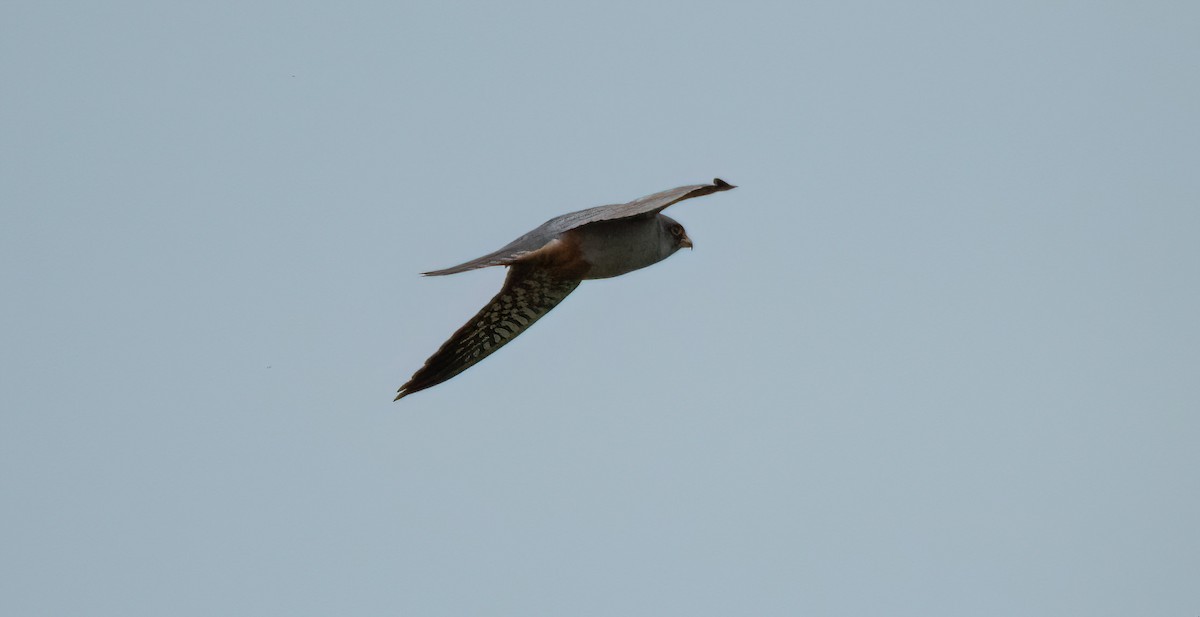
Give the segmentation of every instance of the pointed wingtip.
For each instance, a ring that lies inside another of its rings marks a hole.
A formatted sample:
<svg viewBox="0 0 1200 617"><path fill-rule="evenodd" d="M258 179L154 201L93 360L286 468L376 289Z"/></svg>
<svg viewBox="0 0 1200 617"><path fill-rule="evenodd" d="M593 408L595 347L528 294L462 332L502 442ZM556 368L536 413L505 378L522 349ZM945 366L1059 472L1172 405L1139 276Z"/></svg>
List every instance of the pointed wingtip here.
<svg viewBox="0 0 1200 617"><path fill-rule="evenodd" d="M397 394L393 400L395 402L410 395L420 391L428 387L429 386L424 386L416 385L415 387L411 379L410 381L401 386L397 391Z"/></svg>
<svg viewBox="0 0 1200 617"><path fill-rule="evenodd" d="M713 178L713 185L717 187L718 190L728 190L738 187L729 183L719 178Z"/></svg>

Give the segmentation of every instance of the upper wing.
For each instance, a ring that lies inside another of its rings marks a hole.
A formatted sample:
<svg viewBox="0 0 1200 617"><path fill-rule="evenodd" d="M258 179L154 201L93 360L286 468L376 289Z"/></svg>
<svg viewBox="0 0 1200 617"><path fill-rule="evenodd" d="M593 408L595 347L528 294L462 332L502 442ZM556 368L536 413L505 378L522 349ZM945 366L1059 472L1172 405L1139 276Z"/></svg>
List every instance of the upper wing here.
<svg viewBox="0 0 1200 617"><path fill-rule="evenodd" d="M601 206L570 213L552 219L539 228L552 235L591 223L657 213L674 204L684 200L732 189L737 187L715 177L712 184L682 186L643 197L627 203Z"/></svg>
<svg viewBox="0 0 1200 617"><path fill-rule="evenodd" d="M646 196L627 203L594 207L562 215L554 218L496 251L453 267L424 273L428 276L446 275L489 266L512 264L521 257L538 250L564 232L591 223L657 213L679 201L732 189L737 187L715 177L712 184L683 186Z"/></svg>
<svg viewBox="0 0 1200 617"><path fill-rule="evenodd" d="M482 360L524 331L558 304L580 284L580 280L559 278L547 269L527 264L511 265L503 289L475 316L451 336L399 390L395 400L446 381Z"/></svg>
<svg viewBox="0 0 1200 617"><path fill-rule="evenodd" d="M441 276L491 266L512 264L519 258L542 248L548 243L555 239L555 234L543 230L547 225L542 225L511 242L507 245L491 253L449 268L422 273L427 276Z"/></svg>

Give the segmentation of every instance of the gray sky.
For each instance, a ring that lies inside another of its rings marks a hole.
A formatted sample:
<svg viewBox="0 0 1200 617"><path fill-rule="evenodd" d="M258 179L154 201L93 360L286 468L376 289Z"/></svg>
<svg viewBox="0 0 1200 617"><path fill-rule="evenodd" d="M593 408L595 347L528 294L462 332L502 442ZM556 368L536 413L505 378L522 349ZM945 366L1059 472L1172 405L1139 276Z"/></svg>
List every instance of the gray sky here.
<svg viewBox="0 0 1200 617"><path fill-rule="evenodd" d="M0 348L0 613L7 615L1186 615L1200 613L1200 242L1200 10L1194 2L558 3L8 3L0 11L0 282L5 290ZM487 253L554 215L717 177L741 187L673 207L697 248L620 279L588 282L519 340L455 380L392 404L393 391L501 285L500 269L426 280L416 274Z"/></svg>

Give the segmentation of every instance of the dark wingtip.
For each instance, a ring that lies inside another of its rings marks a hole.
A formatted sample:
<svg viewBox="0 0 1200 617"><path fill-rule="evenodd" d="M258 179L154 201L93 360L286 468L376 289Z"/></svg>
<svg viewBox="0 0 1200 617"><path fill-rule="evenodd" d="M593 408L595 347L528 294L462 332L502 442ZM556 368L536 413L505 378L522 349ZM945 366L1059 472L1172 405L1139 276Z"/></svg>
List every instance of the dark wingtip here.
<svg viewBox="0 0 1200 617"><path fill-rule="evenodd" d="M719 178L713 178L713 185L717 187L718 190L728 190L738 187L729 183Z"/></svg>

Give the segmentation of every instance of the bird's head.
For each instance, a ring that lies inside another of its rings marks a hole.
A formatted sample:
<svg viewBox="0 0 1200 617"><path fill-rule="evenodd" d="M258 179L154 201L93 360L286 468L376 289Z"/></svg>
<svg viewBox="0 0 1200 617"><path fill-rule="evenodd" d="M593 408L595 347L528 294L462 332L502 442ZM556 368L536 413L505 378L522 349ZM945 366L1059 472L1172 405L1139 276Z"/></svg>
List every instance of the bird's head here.
<svg viewBox="0 0 1200 617"><path fill-rule="evenodd" d="M659 214L659 218L664 237L669 247L669 254L673 253L681 248L687 248L692 249L694 245L681 224L667 216Z"/></svg>

